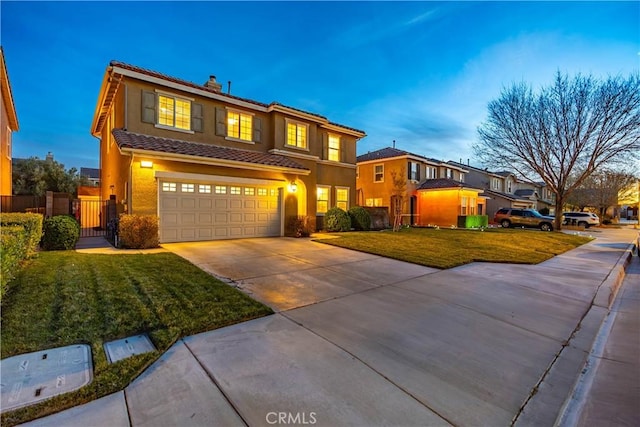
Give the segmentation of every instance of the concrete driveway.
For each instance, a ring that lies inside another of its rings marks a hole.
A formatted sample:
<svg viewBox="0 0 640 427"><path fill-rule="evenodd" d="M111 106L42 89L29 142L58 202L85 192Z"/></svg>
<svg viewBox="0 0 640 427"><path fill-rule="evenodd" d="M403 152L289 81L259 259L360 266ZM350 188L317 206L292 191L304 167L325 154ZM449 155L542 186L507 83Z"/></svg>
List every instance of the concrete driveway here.
<svg viewBox="0 0 640 427"><path fill-rule="evenodd" d="M202 269L231 283L251 296L278 311L288 310L352 294L430 274L439 270L327 245L306 239L284 238L255 239L163 244L164 248L185 258Z"/></svg>
<svg viewBox="0 0 640 427"><path fill-rule="evenodd" d="M211 273L232 279L237 286L279 311L274 315L185 338L177 343L125 391L37 422L32 425L131 425L135 426L238 425L430 425L553 425L582 369L608 308L594 305L595 296L636 234L601 235L593 242L535 266L477 263L442 271L421 267L299 239L280 238L163 245Z"/></svg>

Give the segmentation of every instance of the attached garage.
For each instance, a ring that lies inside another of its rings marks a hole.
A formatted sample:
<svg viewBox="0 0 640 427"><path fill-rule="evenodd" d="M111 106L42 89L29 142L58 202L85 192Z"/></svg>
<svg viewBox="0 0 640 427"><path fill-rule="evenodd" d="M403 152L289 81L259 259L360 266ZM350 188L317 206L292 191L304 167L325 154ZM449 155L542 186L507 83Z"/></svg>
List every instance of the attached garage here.
<svg viewBox="0 0 640 427"><path fill-rule="evenodd" d="M283 187L281 183L237 178L231 182L219 176L220 180L198 180L163 178L158 178L158 208L160 224L160 241L164 243L175 242L241 238L281 236L283 232L283 206L282 199Z"/></svg>

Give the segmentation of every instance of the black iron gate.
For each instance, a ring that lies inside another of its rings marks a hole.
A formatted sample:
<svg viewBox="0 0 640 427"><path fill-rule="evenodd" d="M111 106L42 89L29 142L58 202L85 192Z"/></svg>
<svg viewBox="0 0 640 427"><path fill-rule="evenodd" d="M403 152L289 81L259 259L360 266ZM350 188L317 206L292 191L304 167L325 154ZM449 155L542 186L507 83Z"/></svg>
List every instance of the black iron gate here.
<svg viewBox="0 0 640 427"><path fill-rule="evenodd" d="M105 236L107 232L107 226L111 218L115 216L113 206L114 200L87 200L77 199L72 202L72 210L73 214L80 224L81 230L80 237L94 237Z"/></svg>

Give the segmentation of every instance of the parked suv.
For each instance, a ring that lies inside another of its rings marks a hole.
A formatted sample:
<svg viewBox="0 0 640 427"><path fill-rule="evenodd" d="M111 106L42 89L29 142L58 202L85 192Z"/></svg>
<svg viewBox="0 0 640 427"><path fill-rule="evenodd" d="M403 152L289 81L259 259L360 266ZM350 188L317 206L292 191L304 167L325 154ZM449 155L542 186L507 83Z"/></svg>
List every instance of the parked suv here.
<svg viewBox="0 0 640 427"><path fill-rule="evenodd" d="M499 223L502 227L507 228L515 226L539 228L543 231L552 231L554 218L552 217L541 215L537 210L531 209L501 208L496 213L494 217L494 222Z"/></svg>
<svg viewBox="0 0 640 427"><path fill-rule="evenodd" d="M587 228L591 226L598 226L600 223L599 217L596 214L588 212L564 212L563 215L563 224L570 225L574 225L583 226Z"/></svg>

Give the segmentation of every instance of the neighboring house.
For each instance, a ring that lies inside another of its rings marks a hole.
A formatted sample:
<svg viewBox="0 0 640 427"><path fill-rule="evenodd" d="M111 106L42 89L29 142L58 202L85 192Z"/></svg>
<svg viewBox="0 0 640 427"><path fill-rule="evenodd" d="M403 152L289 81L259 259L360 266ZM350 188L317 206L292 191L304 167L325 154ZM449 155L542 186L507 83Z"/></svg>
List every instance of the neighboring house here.
<svg viewBox="0 0 640 427"><path fill-rule="evenodd" d="M224 93L213 75L203 86L135 66L113 61L106 68L90 132L100 139L100 181L103 199L112 198L128 213L159 215L160 242L169 242L284 235L287 222L299 216L307 216L320 227L324 213L335 205L347 210L355 201L356 142L366 134L362 131L331 122L323 116L275 103L266 104Z"/></svg>
<svg viewBox="0 0 640 427"><path fill-rule="evenodd" d="M95 168L91 168L81 167L80 172L80 176L83 177L87 178L88 181L94 186L99 186L100 180L100 169Z"/></svg>
<svg viewBox="0 0 640 427"><path fill-rule="evenodd" d="M637 180L625 188L621 190L618 195L618 203L620 206L620 218L630 220L639 220L640 198L640 180Z"/></svg>
<svg viewBox="0 0 640 427"><path fill-rule="evenodd" d="M404 223L414 225L430 225L449 226L457 224L457 215L481 215L485 213L484 198L479 194L483 191L465 183L467 170L463 167L436 160L391 147L357 156L357 204L364 206L385 206L390 208L389 213L392 221L395 214L393 210L395 193L392 174L402 174L406 188L402 196L404 200L402 214Z"/></svg>
<svg viewBox="0 0 640 427"><path fill-rule="evenodd" d="M486 213L491 221L497 211L502 207L537 209L548 208L552 211L555 203L551 193L544 183L531 183L519 179L512 173L508 171L501 171L495 172L484 169L477 168L472 166L450 161L449 164L467 169L468 173L466 177L466 182L474 187L484 189L484 194L486 197Z"/></svg>
<svg viewBox="0 0 640 427"><path fill-rule="evenodd" d="M0 112L0 195L12 195L12 133L19 130L19 126L10 83L5 62L4 51L0 46L0 85L1 89Z"/></svg>

